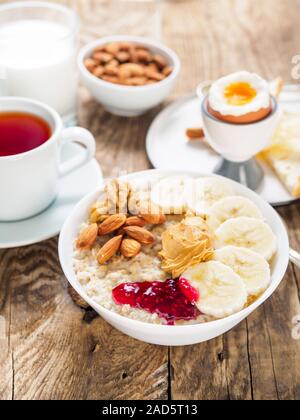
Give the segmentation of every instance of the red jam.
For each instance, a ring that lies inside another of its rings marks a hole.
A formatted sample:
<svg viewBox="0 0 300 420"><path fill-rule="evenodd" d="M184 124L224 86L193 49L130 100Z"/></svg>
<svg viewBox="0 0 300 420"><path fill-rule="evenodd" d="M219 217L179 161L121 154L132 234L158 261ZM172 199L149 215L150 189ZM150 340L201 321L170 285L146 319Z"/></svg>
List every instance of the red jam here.
<svg viewBox="0 0 300 420"><path fill-rule="evenodd" d="M146 310L152 314L155 313L160 317L165 319L168 325L174 325L175 321L183 320L187 321L196 319L201 314L194 303L200 298L197 290L192 287L186 279L182 278L178 280L169 279L164 282L151 282L123 283L116 287L112 292L113 298L116 304L120 305L127 304L134 308Z"/></svg>

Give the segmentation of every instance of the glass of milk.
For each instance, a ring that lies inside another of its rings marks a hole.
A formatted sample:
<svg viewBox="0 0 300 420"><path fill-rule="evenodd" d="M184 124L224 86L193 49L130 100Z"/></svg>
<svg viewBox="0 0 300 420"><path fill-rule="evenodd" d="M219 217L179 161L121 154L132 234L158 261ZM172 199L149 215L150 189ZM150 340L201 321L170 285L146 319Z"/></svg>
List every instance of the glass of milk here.
<svg viewBox="0 0 300 420"><path fill-rule="evenodd" d="M8 3L0 7L0 95L19 96L39 100L53 107L62 117L66 124L71 125L76 121L76 102L78 79L76 67L76 56L78 44L79 21L75 12L63 6L44 2L25 2Z"/></svg>

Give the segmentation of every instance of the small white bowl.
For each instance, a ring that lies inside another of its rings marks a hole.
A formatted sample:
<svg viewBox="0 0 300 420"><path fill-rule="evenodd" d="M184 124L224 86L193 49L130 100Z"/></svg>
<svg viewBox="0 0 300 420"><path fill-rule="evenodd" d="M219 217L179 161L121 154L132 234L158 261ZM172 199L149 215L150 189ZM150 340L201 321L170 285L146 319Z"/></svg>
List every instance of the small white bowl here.
<svg viewBox="0 0 300 420"><path fill-rule="evenodd" d="M140 115L164 101L173 89L181 67L179 58L171 49L153 40L144 37L126 36L119 35L106 37L97 40L90 43L81 49L78 58L78 65L81 76L85 85L93 97L100 103L110 112L117 115L130 117ZM150 85L142 86L126 86L110 83L98 78L88 71L84 64L85 59L91 56L95 48L108 43L122 41L132 42L147 47L152 51L165 57L169 63L173 68L173 72L164 80Z"/></svg>
<svg viewBox="0 0 300 420"><path fill-rule="evenodd" d="M262 296L247 308L231 316L218 320L201 324L174 326L159 325L142 322L125 317L104 308L91 299L78 281L73 268L73 244L82 223L87 220L89 207L99 198L101 190L94 192L83 199L76 207L63 226L59 241L59 257L64 272L71 285L84 300L110 324L127 335L145 342L161 345L173 346L190 345L210 340L226 332L235 326L248 316L271 296L282 281L289 262L289 242L286 229L281 219L275 210L257 194L245 187L231 180L225 179L226 182L230 183L238 195L246 196L257 205L278 239L279 248L271 267L271 284ZM187 175L193 177L212 176L191 172L152 170L129 175L121 179L128 180L137 178L152 180L164 176Z"/></svg>

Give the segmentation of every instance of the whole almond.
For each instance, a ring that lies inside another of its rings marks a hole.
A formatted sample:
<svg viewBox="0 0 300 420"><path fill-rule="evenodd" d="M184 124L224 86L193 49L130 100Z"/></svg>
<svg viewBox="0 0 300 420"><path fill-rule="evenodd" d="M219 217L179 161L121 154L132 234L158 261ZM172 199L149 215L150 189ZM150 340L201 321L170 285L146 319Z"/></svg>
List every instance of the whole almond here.
<svg viewBox="0 0 300 420"><path fill-rule="evenodd" d="M140 253L142 246L139 242L133 239L124 239L122 242L121 246L120 251L123 256L127 258L131 258L136 256Z"/></svg>
<svg viewBox="0 0 300 420"><path fill-rule="evenodd" d="M109 53L100 51L97 51L93 53L93 59L105 64L112 60L113 59L113 55Z"/></svg>
<svg viewBox="0 0 300 420"><path fill-rule="evenodd" d="M146 62L146 63L151 61L152 60L152 56L148 49L137 49L136 53L137 55L138 60L142 62Z"/></svg>
<svg viewBox="0 0 300 420"><path fill-rule="evenodd" d="M149 64L146 66L146 69L156 72L159 72L159 70L158 66L154 63L153 62Z"/></svg>
<svg viewBox="0 0 300 420"><path fill-rule="evenodd" d="M98 63L94 59L90 58L87 58L84 62L85 66L89 71L93 71L95 67L96 67Z"/></svg>
<svg viewBox="0 0 300 420"><path fill-rule="evenodd" d="M81 231L77 240L76 246L80 249L90 249L94 244L97 238L98 234L98 226L95 222Z"/></svg>
<svg viewBox="0 0 300 420"><path fill-rule="evenodd" d="M162 214L156 213L158 214L151 214L141 215L141 216L147 223L155 225L164 224L166 221L166 216Z"/></svg>
<svg viewBox="0 0 300 420"><path fill-rule="evenodd" d="M110 215L104 214L104 212L100 209L94 208L90 213L90 222L93 223L101 223L106 220L109 216Z"/></svg>
<svg viewBox="0 0 300 420"><path fill-rule="evenodd" d="M119 65L119 63L117 59L112 59L111 62L110 60L108 64L110 65L114 65L112 66L118 67Z"/></svg>
<svg viewBox="0 0 300 420"><path fill-rule="evenodd" d="M155 63L156 64L157 64L160 69L162 69L167 66L168 63L167 63L166 59L162 56L158 54L156 54L155 56L154 54L153 60Z"/></svg>
<svg viewBox="0 0 300 420"><path fill-rule="evenodd" d="M94 76L99 77L101 77L104 73L104 67L101 65L97 66L96 68L94 68L92 72Z"/></svg>
<svg viewBox="0 0 300 420"><path fill-rule="evenodd" d="M129 53L125 51L120 51L116 56L117 60L121 63L125 63L125 62L129 61L130 57Z"/></svg>
<svg viewBox="0 0 300 420"><path fill-rule="evenodd" d="M150 245L154 243L154 237L152 233L145 229L137 226L128 226L130 227L125 227L124 230L128 235L129 236L144 245Z"/></svg>
<svg viewBox="0 0 300 420"><path fill-rule="evenodd" d="M98 234L101 236L109 234L117 230L126 223L127 216L123 214L116 214L108 217L99 227Z"/></svg>
<svg viewBox="0 0 300 420"><path fill-rule="evenodd" d="M173 72L173 68L170 66L168 66L163 69L163 74L167 77Z"/></svg>
<svg viewBox="0 0 300 420"><path fill-rule="evenodd" d="M101 77L104 81L115 84L120 84L120 82L119 78L115 76L104 75Z"/></svg>
<svg viewBox="0 0 300 420"><path fill-rule="evenodd" d="M122 234L118 236L114 237L107 242L99 251L97 255L97 259L99 263L99 264L103 265L104 264L117 253L120 247L122 240Z"/></svg>
<svg viewBox="0 0 300 420"><path fill-rule="evenodd" d="M104 73L107 75L112 76L118 76L119 72L118 67L116 65L112 64L108 63L110 64L105 65L104 69Z"/></svg>
<svg viewBox="0 0 300 420"><path fill-rule="evenodd" d="M129 42L125 41L121 41L120 44L120 50L124 51L128 51L132 46L133 45Z"/></svg>
<svg viewBox="0 0 300 420"><path fill-rule="evenodd" d="M159 81L163 80L165 77L162 73L156 72L150 69L146 68L145 71L146 76L150 79L154 80Z"/></svg>
<svg viewBox="0 0 300 420"><path fill-rule="evenodd" d="M157 205L150 201L149 206L149 211L146 212L140 215L147 223L155 225L162 224L166 222L166 216L162 213L162 209Z"/></svg>
<svg viewBox="0 0 300 420"><path fill-rule="evenodd" d="M186 130L186 136L191 140L197 140L203 138L204 138L205 134L203 128L190 128Z"/></svg>
<svg viewBox="0 0 300 420"><path fill-rule="evenodd" d="M140 77L144 75L144 68L140 64L132 63L126 63L121 65L120 66L120 77L123 79L127 79L131 77Z"/></svg>
<svg viewBox="0 0 300 420"><path fill-rule="evenodd" d="M146 221L141 218L137 216L132 216L127 219L125 225L126 227L130 226L134 226L143 227L146 225Z"/></svg>
<svg viewBox="0 0 300 420"><path fill-rule="evenodd" d="M129 86L141 86L145 85L147 81L146 77L131 77L127 79L124 79L124 84L128 85Z"/></svg>
<svg viewBox="0 0 300 420"><path fill-rule="evenodd" d="M137 54L137 50L135 46L133 45L131 45L130 49L129 47L130 61L132 63L138 63L139 61Z"/></svg>
<svg viewBox="0 0 300 420"><path fill-rule="evenodd" d="M105 47L106 52L107 52L111 54L115 55L119 52L120 48L120 43L118 42L112 42L105 45Z"/></svg>

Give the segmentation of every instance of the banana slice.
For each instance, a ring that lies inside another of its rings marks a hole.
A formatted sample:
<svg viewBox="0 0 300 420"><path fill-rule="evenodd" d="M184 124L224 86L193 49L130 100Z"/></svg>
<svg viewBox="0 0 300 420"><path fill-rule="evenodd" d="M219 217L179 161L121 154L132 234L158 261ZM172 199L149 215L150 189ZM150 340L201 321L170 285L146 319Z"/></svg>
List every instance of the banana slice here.
<svg viewBox="0 0 300 420"><path fill-rule="evenodd" d="M211 228L216 229L222 224L226 221L233 218L243 217L247 217L259 219L263 219L262 214L255 204L250 200L244 197L240 196L230 196L224 198L213 205L209 211L207 221Z"/></svg>
<svg viewBox="0 0 300 420"><path fill-rule="evenodd" d="M210 262L197 265L189 268L183 275L191 284L194 287L199 291L200 297L196 304L199 310L204 314L210 315L216 318L222 318L233 314L243 309L247 301L247 293L245 284L239 276L230 268L220 262L214 261L210 261Z"/></svg>
<svg viewBox="0 0 300 420"><path fill-rule="evenodd" d="M229 184L219 178L215 177L209 177L205 178L200 178L194 181L192 194L188 198L188 207L194 214L199 215L204 215L208 213L209 208L217 202L225 197L234 195L234 191Z"/></svg>
<svg viewBox="0 0 300 420"><path fill-rule="evenodd" d="M164 214L182 214L186 211L187 203L187 198L190 194L192 187L193 180L189 177L185 176L175 176L171 177L165 178L158 182L153 186L151 194L151 198L154 203L162 208Z"/></svg>
<svg viewBox="0 0 300 420"><path fill-rule="evenodd" d="M216 230L215 235L216 240L215 245L216 248L222 248L229 245L246 248L256 252L268 261L273 257L277 249L277 239L269 226L264 221L257 219L246 217L239 217L241 218L231 219L226 221Z"/></svg>
<svg viewBox="0 0 300 420"><path fill-rule="evenodd" d="M237 274L238 274L245 284L247 292L250 296L256 296L265 291L269 285L271 280L271 276L269 264L266 261L262 256L248 249L230 246L217 250L215 253L214 259L229 267Z"/></svg>

